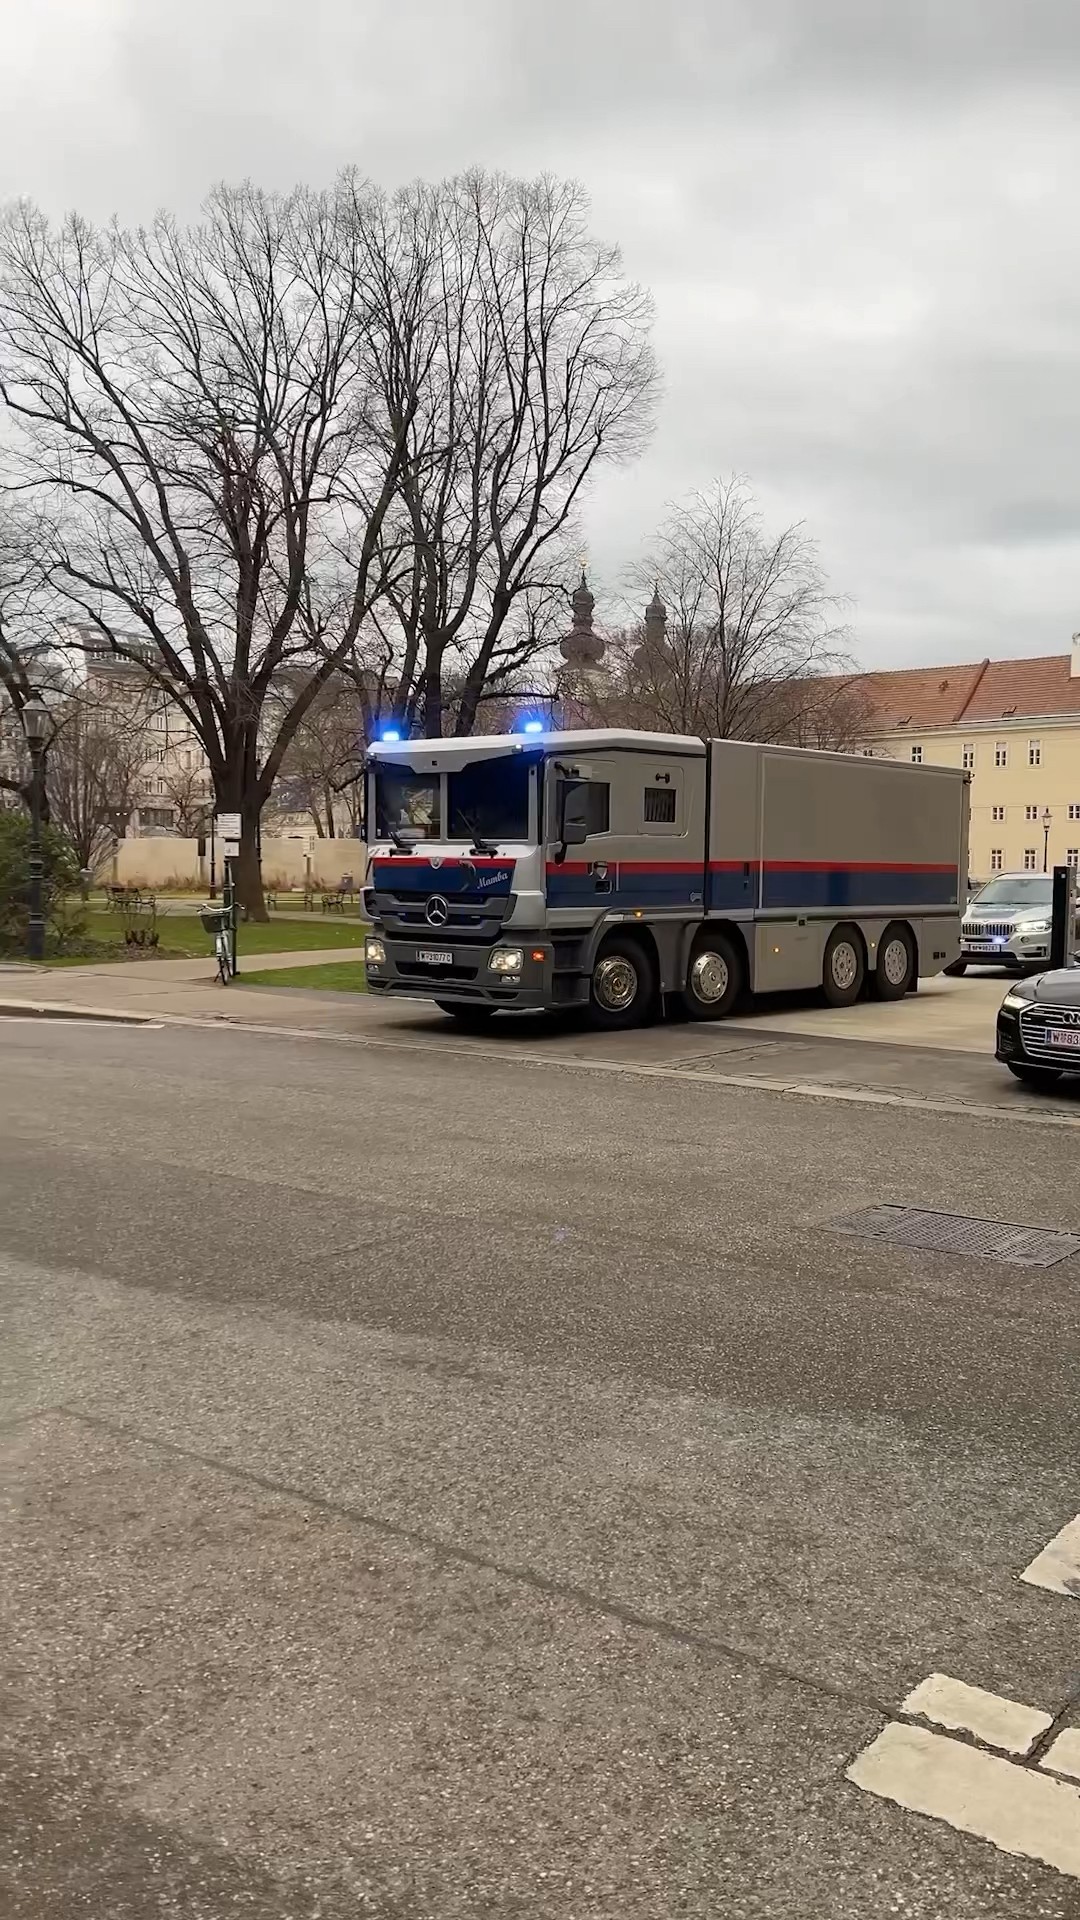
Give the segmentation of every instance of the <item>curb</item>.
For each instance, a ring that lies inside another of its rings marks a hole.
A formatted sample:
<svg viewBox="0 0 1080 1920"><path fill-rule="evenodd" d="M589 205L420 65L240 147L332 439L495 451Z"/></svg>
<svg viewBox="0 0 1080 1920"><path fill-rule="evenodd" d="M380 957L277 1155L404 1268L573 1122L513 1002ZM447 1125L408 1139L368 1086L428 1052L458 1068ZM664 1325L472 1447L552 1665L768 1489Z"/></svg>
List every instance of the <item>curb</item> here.
<svg viewBox="0 0 1080 1920"><path fill-rule="evenodd" d="M101 1023L140 1026L161 1024L160 1018L156 1016L62 1003L48 1003L0 999L0 1017L22 1017L46 1020L96 1021Z"/></svg>

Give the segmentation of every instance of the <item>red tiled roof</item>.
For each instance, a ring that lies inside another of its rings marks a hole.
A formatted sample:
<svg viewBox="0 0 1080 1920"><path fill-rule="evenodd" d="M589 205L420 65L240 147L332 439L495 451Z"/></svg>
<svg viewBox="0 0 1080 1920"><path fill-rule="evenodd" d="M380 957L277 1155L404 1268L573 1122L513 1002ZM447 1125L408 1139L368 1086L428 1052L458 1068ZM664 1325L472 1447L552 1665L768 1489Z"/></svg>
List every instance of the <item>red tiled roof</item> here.
<svg viewBox="0 0 1080 1920"><path fill-rule="evenodd" d="M884 731L907 725L913 732L970 721L988 722L998 718L1080 714L1080 677L1071 677L1069 654L1027 658L856 675L852 684L866 692L874 711L873 728Z"/></svg>

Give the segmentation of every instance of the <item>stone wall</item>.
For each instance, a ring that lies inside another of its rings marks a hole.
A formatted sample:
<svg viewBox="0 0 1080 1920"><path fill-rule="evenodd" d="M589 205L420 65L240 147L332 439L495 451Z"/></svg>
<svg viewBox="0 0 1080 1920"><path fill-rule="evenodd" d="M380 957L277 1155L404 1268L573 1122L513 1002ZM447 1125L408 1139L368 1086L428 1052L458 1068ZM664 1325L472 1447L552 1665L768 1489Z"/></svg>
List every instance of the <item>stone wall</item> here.
<svg viewBox="0 0 1080 1920"><path fill-rule="evenodd" d="M263 835L262 868L266 887L302 889L308 877L314 887L333 887L350 874L357 886L362 885L366 863L366 846L356 839L326 840L311 836L288 838ZM210 875L209 852L200 859L196 840L157 836L125 839L119 846L115 874L120 883L160 890L173 888L193 892L208 891ZM107 860L98 878L109 882L113 877L113 861ZM219 883L222 871L219 849L217 864Z"/></svg>

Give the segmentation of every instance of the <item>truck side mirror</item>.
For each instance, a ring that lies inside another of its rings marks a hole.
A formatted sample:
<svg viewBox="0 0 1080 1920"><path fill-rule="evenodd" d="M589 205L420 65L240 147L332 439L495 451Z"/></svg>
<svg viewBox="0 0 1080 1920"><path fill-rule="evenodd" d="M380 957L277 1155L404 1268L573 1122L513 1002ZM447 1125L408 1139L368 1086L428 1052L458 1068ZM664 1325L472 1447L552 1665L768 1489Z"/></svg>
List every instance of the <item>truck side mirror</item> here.
<svg viewBox="0 0 1080 1920"><path fill-rule="evenodd" d="M588 789L584 782L574 781L563 784L560 794L558 829L560 842L564 847L581 845L588 838Z"/></svg>

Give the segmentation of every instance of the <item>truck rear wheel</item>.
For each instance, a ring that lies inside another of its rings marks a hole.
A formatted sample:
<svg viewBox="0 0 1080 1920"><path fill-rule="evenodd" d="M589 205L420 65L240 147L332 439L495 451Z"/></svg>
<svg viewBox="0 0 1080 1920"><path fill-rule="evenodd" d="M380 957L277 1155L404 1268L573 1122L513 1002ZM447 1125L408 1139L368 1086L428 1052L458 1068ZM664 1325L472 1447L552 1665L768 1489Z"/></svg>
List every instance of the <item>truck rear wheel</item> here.
<svg viewBox="0 0 1080 1920"><path fill-rule="evenodd" d="M595 960L590 983L589 1011L593 1025L607 1029L623 1029L642 1024L647 1018L654 1001L656 984L653 963L644 946L631 937L617 934L606 939Z"/></svg>
<svg viewBox="0 0 1080 1920"><path fill-rule="evenodd" d="M743 969L735 944L724 934L704 931L695 938L689 957L686 981L681 994L682 1004L691 1018L699 1020L720 1019L729 1013L741 989Z"/></svg>
<svg viewBox="0 0 1080 1920"><path fill-rule="evenodd" d="M873 989L876 998L883 1001L894 1001L903 998L911 989L916 967L914 940L908 929L900 923L891 923L884 931L879 941L873 980Z"/></svg>
<svg viewBox="0 0 1080 1920"><path fill-rule="evenodd" d="M862 940L857 928L847 924L841 924L833 929L826 946L823 967L823 991L826 1002L832 1007L844 1007L854 1004L860 997L865 981L866 968Z"/></svg>

